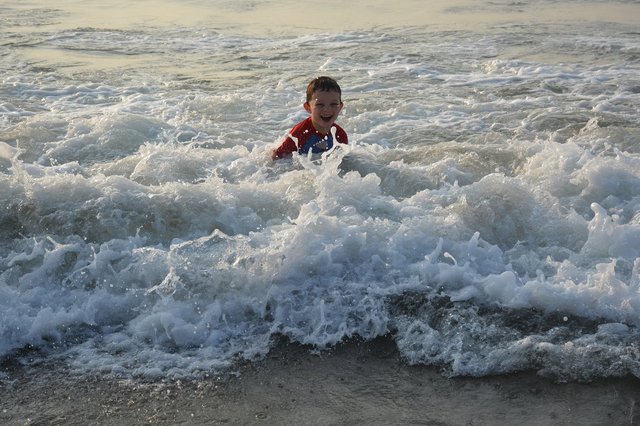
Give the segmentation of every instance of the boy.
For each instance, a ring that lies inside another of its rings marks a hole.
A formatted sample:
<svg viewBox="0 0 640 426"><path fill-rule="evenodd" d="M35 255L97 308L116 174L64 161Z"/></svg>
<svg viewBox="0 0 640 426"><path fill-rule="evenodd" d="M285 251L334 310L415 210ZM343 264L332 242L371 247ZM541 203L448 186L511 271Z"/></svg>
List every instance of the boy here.
<svg viewBox="0 0 640 426"><path fill-rule="evenodd" d="M296 151L301 154L307 154L310 150L314 153L320 153L330 150L334 144L334 136L338 143L348 144L348 138L346 132L335 122L344 105L341 99L341 88L333 78L321 76L316 78L310 82L307 88L307 101L303 104L304 108L311 116L296 125L279 147L272 152L272 159L282 158Z"/></svg>

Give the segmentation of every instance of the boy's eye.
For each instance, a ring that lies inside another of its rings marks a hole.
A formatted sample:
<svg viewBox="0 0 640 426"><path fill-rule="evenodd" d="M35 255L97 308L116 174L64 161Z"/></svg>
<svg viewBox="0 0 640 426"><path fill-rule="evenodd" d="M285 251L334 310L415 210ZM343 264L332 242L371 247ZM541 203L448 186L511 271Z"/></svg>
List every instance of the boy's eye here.
<svg viewBox="0 0 640 426"><path fill-rule="evenodd" d="M314 103L315 107L319 108L323 108L327 106L327 105L328 104L320 103ZM328 106L332 108L336 108L339 107L340 104L338 103L330 103Z"/></svg>

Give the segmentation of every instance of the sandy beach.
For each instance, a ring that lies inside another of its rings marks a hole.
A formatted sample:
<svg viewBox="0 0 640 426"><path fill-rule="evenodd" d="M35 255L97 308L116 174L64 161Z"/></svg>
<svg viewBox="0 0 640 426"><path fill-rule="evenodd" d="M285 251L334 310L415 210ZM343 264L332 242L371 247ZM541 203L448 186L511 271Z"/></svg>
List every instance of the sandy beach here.
<svg viewBox="0 0 640 426"><path fill-rule="evenodd" d="M640 400L640 382L634 378L600 380L596 382L559 384L531 373L482 378L446 378L434 367L410 366L404 364L390 339L379 339L371 343L349 342L319 354L312 354L307 347L282 343L262 361L241 366L232 374L202 380L167 383L152 383L104 378L68 378L63 368L45 364L29 368L5 364L1 370L9 377L0 384L0 423L6 425L167 424L196 424L351 425L387 425L402 424L425 425L637 425L640 421L637 404Z"/></svg>

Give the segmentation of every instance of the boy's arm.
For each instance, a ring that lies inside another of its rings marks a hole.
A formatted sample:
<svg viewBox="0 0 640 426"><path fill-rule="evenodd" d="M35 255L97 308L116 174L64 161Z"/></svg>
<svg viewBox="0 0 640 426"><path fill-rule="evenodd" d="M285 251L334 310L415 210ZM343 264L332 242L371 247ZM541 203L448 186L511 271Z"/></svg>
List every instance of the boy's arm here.
<svg viewBox="0 0 640 426"><path fill-rule="evenodd" d="M336 124L336 138L338 142L344 144L348 144L348 136L345 130L341 127Z"/></svg>
<svg viewBox="0 0 640 426"><path fill-rule="evenodd" d="M280 145L279 147L275 149L272 153L272 158L273 160L291 155L294 152L298 152L298 143L303 143L300 138L304 139L305 130L305 126L309 118L299 123L292 128L290 132Z"/></svg>
<svg viewBox="0 0 640 426"><path fill-rule="evenodd" d="M278 148L274 149L272 153L272 159L274 160L280 158L286 157L286 156L290 155L298 150L296 143L292 139L289 135L281 144Z"/></svg>

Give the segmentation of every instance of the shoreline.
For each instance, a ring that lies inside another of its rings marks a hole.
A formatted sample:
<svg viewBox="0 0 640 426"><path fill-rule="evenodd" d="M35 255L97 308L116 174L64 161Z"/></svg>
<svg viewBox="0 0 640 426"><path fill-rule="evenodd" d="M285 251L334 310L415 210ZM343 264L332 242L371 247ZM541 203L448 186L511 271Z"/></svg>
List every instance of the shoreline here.
<svg viewBox="0 0 640 426"><path fill-rule="evenodd" d="M434 367L410 366L403 362L390 339L382 338L372 342L349 341L319 354L312 354L307 347L289 343L278 344L262 361L241 364L234 374L199 380L174 381L170 383L153 383L104 377L75 377L67 375L64 366L47 364L31 367L4 364L2 368L5 378L0 383L0 423L5 425L44 424L190 424L235 424L322 425L353 424L384 425L392 424L473 425L516 424L525 425L632 425L640 423L640 379L632 377L603 379L589 383L558 384L530 372L479 378L446 378Z"/></svg>

